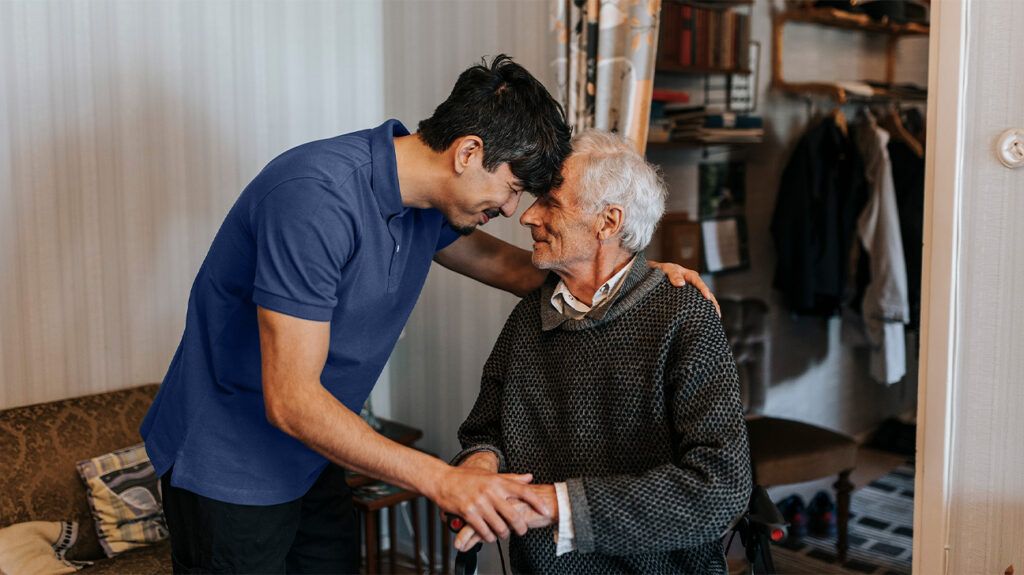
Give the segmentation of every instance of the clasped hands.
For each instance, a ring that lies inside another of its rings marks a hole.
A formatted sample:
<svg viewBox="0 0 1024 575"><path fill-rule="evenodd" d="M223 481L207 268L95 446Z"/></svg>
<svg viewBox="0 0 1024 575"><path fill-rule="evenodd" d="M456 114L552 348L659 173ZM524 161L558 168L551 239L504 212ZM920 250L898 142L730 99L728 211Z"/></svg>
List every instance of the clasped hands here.
<svg viewBox="0 0 1024 575"><path fill-rule="evenodd" d="M522 536L527 530L550 525L558 520L557 499L553 485L532 485L532 474L497 474L498 458L488 450L473 454L462 461L458 467L450 468L449 476L443 483L436 500L441 509L457 514L468 523L457 535L453 546L460 551L467 551L481 541L494 542L497 538L508 539L511 530Z"/></svg>

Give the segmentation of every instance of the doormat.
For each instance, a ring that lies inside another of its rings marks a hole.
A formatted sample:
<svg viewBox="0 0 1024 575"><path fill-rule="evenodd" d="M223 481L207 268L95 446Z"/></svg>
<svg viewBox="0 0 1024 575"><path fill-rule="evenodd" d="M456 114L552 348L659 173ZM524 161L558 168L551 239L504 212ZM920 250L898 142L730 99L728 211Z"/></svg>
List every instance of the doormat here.
<svg viewBox="0 0 1024 575"><path fill-rule="evenodd" d="M913 527L914 467L911 461L852 493L849 527L849 545L846 564L838 565L835 539L806 536L794 545L773 545L772 553L777 573L782 574L818 574L833 573L844 574L909 575L911 571L911 560Z"/></svg>

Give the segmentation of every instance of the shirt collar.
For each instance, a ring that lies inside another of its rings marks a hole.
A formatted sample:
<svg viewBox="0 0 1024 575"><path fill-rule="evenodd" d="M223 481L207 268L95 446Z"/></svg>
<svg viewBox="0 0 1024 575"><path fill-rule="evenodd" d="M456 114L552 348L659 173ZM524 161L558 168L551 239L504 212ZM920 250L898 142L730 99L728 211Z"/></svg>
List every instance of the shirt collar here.
<svg viewBox="0 0 1024 575"><path fill-rule="evenodd" d="M635 255L630 261L596 290L590 306L575 298L568 289L564 281L560 279L550 300L551 303L558 311L574 319L578 319L601 305L615 294L623 279L632 267L635 259ZM567 304L570 309L565 309Z"/></svg>
<svg viewBox="0 0 1024 575"><path fill-rule="evenodd" d="M391 119L371 130L372 188L378 199L378 206L382 217L386 220L395 215L400 213L406 208L402 205L394 144L394 138L409 135L409 132L399 120Z"/></svg>
<svg viewBox="0 0 1024 575"><path fill-rule="evenodd" d="M556 274L550 273L539 291L539 307L542 332L560 328L572 331L591 328L616 318L634 307L641 299L643 295L655 287L664 277L663 272L648 267L644 254L640 252L635 255L627 273L619 286L605 302L578 320L574 320L556 310L553 306L548 304L560 279Z"/></svg>

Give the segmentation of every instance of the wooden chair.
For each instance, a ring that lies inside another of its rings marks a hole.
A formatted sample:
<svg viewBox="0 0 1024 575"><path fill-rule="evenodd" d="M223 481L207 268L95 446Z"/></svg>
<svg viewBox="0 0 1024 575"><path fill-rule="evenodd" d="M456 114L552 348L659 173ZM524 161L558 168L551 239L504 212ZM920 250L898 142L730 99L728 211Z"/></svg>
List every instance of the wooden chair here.
<svg viewBox="0 0 1024 575"><path fill-rule="evenodd" d="M770 335L767 304L757 299L721 299L722 321L740 373L741 390L745 407L755 485L769 486L799 483L836 475L837 479L833 486L836 492L838 537L837 550L840 564L847 558L850 494L854 486L850 481L850 474L856 465L857 443L847 435L803 422L761 415L770 378Z"/></svg>

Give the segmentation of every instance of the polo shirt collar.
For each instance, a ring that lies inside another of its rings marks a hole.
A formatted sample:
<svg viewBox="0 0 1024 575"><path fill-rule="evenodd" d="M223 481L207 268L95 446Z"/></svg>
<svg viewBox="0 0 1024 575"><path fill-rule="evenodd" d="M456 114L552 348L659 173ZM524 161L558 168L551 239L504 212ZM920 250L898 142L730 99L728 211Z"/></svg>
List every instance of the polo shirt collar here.
<svg viewBox="0 0 1024 575"><path fill-rule="evenodd" d="M396 158L393 138L410 134L401 122L395 119L390 119L371 131L372 184L372 188L377 197L377 203L382 217L386 220L404 210L400 193Z"/></svg>

